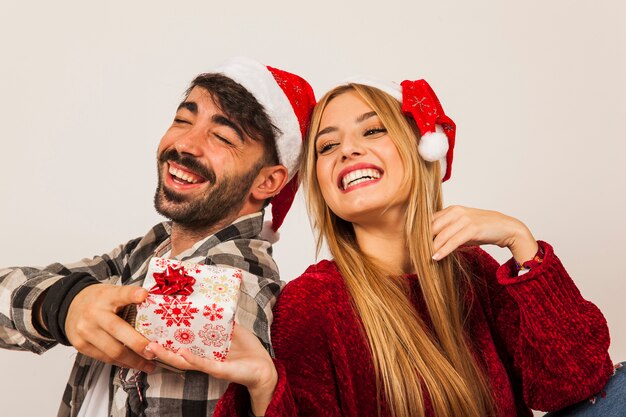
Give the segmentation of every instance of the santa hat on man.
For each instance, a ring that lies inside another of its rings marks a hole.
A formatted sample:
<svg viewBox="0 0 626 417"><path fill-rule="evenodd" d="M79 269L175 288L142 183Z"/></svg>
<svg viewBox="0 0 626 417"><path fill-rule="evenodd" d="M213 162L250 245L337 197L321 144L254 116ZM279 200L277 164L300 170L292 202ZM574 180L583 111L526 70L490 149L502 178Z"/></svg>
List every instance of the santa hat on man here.
<svg viewBox="0 0 626 417"><path fill-rule="evenodd" d="M424 160L431 162L440 161L442 183L450 178L453 158L453 153L455 142L456 126L452 119L445 114L440 102L430 85L423 79L412 81L406 80L399 84L364 76L355 76L343 81L340 85L351 84L360 84L377 88L390 95L401 103L403 113L414 119L421 134L418 146L418 152Z"/></svg>
<svg viewBox="0 0 626 417"><path fill-rule="evenodd" d="M303 141L308 128L311 112L315 104L315 97L312 89L306 80L294 74L275 68L261 64L253 59L242 57L238 57L229 60L210 72L221 73L241 85L254 96L262 106L274 125L280 132L275 139L279 162L288 169L288 181L284 188L271 200L272 212L271 230L267 230L267 223L264 229L264 237L274 241L278 238L277 232L293 202L298 186L298 179L297 172L300 158L303 148Z"/></svg>

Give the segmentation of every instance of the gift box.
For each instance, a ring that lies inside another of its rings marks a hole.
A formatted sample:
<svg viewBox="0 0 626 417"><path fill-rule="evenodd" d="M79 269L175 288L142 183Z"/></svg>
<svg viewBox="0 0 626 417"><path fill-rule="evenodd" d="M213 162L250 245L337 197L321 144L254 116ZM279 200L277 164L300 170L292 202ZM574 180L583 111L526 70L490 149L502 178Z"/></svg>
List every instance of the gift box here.
<svg viewBox="0 0 626 417"><path fill-rule="evenodd" d="M234 268L188 263L164 258L155 257L150 260L148 271L143 285L149 292L147 299L136 307L135 328L148 339L157 342L166 348L175 352L184 347L196 355L223 361L227 356L234 326L234 319L242 276L242 271Z"/></svg>

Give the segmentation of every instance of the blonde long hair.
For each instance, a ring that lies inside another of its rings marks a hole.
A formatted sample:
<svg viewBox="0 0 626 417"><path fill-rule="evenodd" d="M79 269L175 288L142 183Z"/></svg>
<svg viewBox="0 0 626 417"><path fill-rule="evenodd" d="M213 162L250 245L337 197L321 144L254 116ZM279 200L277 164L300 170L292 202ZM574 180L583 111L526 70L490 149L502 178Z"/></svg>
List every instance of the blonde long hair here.
<svg viewBox="0 0 626 417"><path fill-rule="evenodd" d="M336 87L321 99L314 110L304 157L303 179L307 202L317 234L317 252L325 239L346 284L356 312L362 321L364 334L371 350L376 378L379 415L383 398L393 417L424 416L424 391L426 391L437 417L467 416L482 417L495 414L494 404L486 378L478 365L466 338L464 323L469 307L464 305L465 294L469 289L469 281L454 253L438 263L432 260L431 221L434 213L442 208L439 164L425 162L417 152L417 127L403 116L398 101L378 89L358 84ZM316 175L316 160L315 139L325 107L334 97L353 90L377 113L399 152L410 189L405 219L405 238L409 259L417 277L432 325L428 326L417 313L410 299L410 291L407 280L401 277L403 271L392 271L364 254L357 244L352 224L336 216L324 201Z"/></svg>

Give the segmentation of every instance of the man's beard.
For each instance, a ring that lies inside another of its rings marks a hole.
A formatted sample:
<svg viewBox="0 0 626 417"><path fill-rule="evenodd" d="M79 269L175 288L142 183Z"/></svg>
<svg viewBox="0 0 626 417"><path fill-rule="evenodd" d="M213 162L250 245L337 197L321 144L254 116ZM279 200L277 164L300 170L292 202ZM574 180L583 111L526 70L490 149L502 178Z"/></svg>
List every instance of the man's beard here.
<svg viewBox="0 0 626 417"><path fill-rule="evenodd" d="M188 227L199 228L212 226L238 212L242 207L254 180L262 167L262 163L258 162L247 172L237 176L224 175L219 182L213 170L204 166L193 157L181 156L174 149L163 153L159 159L158 170L158 184L154 198L154 202L157 212L176 223ZM206 194L192 199L169 189L164 186L162 163L167 161L172 161L201 175L206 179L210 186Z"/></svg>

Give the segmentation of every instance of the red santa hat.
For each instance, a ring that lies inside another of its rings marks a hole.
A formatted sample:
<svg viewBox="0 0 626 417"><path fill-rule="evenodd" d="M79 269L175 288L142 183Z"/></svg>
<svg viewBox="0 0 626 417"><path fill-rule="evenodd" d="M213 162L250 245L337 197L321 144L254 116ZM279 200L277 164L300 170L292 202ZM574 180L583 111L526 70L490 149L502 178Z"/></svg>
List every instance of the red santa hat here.
<svg viewBox="0 0 626 417"><path fill-rule="evenodd" d="M278 237L277 232L293 202L298 186L298 179L297 172L300 158L303 148L303 140L306 134L309 124L311 112L315 104L315 98L313 90L307 81L297 75L275 68L264 65L252 59L243 57L233 58L211 71L222 74L240 84L255 97L280 132L276 137L276 145L279 162L288 169L288 182L282 190L272 200L272 213L271 230L267 230L267 223L263 234L265 238L276 241Z"/></svg>
<svg viewBox="0 0 626 417"><path fill-rule="evenodd" d="M453 153L455 142L456 124L444 112L439 100L428 83L422 79L414 81L405 80L400 84L384 81L369 77L355 76L346 80L341 84L360 84L377 88L397 99L402 105L402 111L414 119L420 131L421 135L418 145L418 151L424 160L431 162L440 161L442 183L450 178L453 158Z"/></svg>

